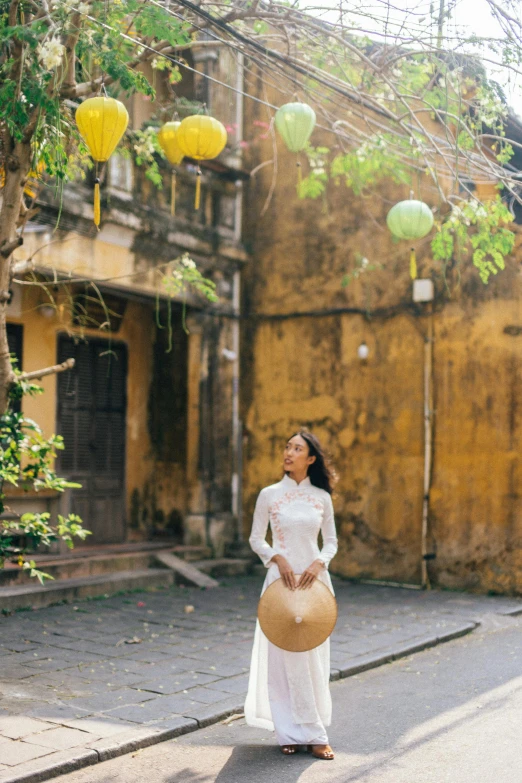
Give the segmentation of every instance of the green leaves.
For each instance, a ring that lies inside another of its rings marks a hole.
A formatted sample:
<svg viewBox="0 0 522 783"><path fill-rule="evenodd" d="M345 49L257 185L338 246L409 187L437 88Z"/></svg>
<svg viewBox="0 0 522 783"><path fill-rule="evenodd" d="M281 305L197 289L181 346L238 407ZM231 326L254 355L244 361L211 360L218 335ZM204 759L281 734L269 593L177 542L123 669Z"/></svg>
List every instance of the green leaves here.
<svg viewBox="0 0 522 783"><path fill-rule="evenodd" d="M135 157L136 165L144 167L146 177L158 188L163 187L163 179L158 162L158 157L166 158L158 141L157 130L150 126L143 131L139 130L133 132L131 136L131 144Z"/></svg>
<svg viewBox="0 0 522 783"><path fill-rule="evenodd" d="M58 451L64 448L63 438L54 434L46 438L37 423L22 414L9 409L0 419L0 514L5 510L6 495L4 491L5 484L35 492L44 489L62 492L67 488L75 488L81 486L56 475L54 463ZM82 521L77 515L71 514L67 517L58 515L56 527L52 524L50 512L24 513L20 518L0 521L0 568L4 567L6 559L16 562L42 583L49 575L38 570L34 561L24 559L27 549L35 549L40 545L47 546L61 537L71 549L74 537L83 540L91 533L82 527ZM38 385L19 380L12 388L10 399L15 401L25 394L35 395L43 391Z"/></svg>
<svg viewBox="0 0 522 783"><path fill-rule="evenodd" d="M331 171L333 177L343 177L346 185L357 195L361 194L363 190L374 186L384 179L388 179L399 184L409 183L411 179L411 170L402 160L386 134L378 134L362 144L355 151L336 156L332 162Z"/></svg>
<svg viewBox="0 0 522 783"><path fill-rule="evenodd" d="M459 263L469 258L477 269L483 283L487 284L489 278L505 268L505 258L512 252L515 241L515 234L506 225L512 222L512 214L498 196L495 200L483 204L475 200L470 201L454 207L449 218L439 226L439 230L432 241L431 246L434 260L446 263L453 260Z"/></svg>
<svg viewBox="0 0 522 783"><path fill-rule="evenodd" d="M196 294L211 302L217 302L219 299L216 292L216 285L212 280L205 278L197 268L195 263L187 252L171 263L167 276L166 274L163 279L163 285L168 294L174 298L181 298L183 303L182 322L184 330L188 333L185 319L186 313L186 303L188 294ZM169 352L172 341L170 315L169 316Z"/></svg>
<svg viewBox="0 0 522 783"><path fill-rule="evenodd" d="M189 43L190 39L189 32L189 25L170 14L163 9L150 5L152 6L143 6L135 21L135 28L138 34L144 37L150 37L157 40L165 40L173 46Z"/></svg>
<svg viewBox="0 0 522 783"><path fill-rule="evenodd" d="M330 162L328 158L329 149L324 147L314 148L310 146L306 150L311 170L309 176L303 180L299 189L300 198L317 198L325 192L327 184L332 179L337 186L342 182L357 195L361 195L362 191L377 186L384 178L400 184L408 184L411 179L411 171L397 149L397 140L392 141L389 134L377 134L350 152L336 155Z"/></svg>
<svg viewBox="0 0 522 783"><path fill-rule="evenodd" d="M71 14L83 4L68 0L61 0L49 4L48 14L25 25L7 26L8 14L0 14L0 125L4 125L14 140L22 142L30 130L35 169L62 183L78 175L78 161L83 168L87 165L74 120L70 100L75 98L74 87L70 84L64 43L71 32ZM101 73L113 82L108 89L114 94L139 92L153 99L155 93L154 88L137 64L153 57L155 53L147 48L166 41L172 46L182 46L190 42L189 25L166 9L141 0L119 0L110 3L96 2L89 3L88 10L92 20L81 14L75 51L75 78L96 93ZM158 186L162 183L158 166L152 161L146 175ZM174 64L169 69L173 80L179 79L179 72ZM0 148L0 169L5 167Z"/></svg>
<svg viewBox="0 0 522 783"><path fill-rule="evenodd" d="M172 296L184 296L191 291L199 294L211 302L218 302L215 283L209 279L204 277L197 268L195 263L186 252L172 264L168 274L163 279L163 284L167 292Z"/></svg>
<svg viewBox="0 0 522 783"><path fill-rule="evenodd" d="M66 542L68 548L72 549L74 546L73 538L78 538L83 541L87 536L91 534L90 531L86 530L82 527L82 519L77 515L73 514L69 514L68 518L58 514L57 535Z"/></svg>

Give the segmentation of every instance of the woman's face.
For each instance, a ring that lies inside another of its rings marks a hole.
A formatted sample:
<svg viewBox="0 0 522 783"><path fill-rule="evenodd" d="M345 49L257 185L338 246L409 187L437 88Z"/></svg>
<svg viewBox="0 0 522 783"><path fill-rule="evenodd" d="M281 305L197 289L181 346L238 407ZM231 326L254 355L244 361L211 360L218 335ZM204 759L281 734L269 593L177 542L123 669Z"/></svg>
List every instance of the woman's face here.
<svg viewBox="0 0 522 783"><path fill-rule="evenodd" d="M309 466L316 460L316 456L310 456L310 451L307 442L299 435L294 435L287 443L284 452L284 470L288 472L307 475Z"/></svg>

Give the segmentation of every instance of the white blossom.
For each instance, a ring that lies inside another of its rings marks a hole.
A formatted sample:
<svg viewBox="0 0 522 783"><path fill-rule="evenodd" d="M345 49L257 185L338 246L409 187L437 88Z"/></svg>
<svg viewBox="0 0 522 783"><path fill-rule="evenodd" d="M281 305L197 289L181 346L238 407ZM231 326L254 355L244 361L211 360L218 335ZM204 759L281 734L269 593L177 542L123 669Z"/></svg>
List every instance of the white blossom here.
<svg viewBox="0 0 522 783"><path fill-rule="evenodd" d="M52 38L45 42L38 47L38 56L44 67L48 70L53 70L61 64L65 53L65 46L56 38Z"/></svg>
<svg viewBox="0 0 522 783"><path fill-rule="evenodd" d="M151 140L146 138L141 138L139 143L135 143L134 148L136 155L142 159L150 159L154 154L154 146Z"/></svg>
<svg viewBox="0 0 522 783"><path fill-rule="evenodd" d="M196 265L194 261L190 257L188 254L184 254L180 260L180 264L186 268L187 269L195 269Z"/></svg>

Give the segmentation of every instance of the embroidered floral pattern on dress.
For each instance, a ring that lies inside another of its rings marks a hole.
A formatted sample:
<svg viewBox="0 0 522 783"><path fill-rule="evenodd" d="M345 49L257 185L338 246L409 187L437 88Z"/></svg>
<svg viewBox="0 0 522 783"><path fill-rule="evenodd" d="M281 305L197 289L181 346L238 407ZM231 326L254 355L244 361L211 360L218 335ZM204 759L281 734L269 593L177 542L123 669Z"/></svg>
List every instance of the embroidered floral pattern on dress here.
<svg viewBox="0 0 522 783"><path fill-rule="evenodd" d="M282 550L286 551L287 548L286 543L284 530L281 521L281 514L283 507L296 501L300 501L309 504L323 515L323 505L319 500L311 495L298 490L292 490L287 492L272 503L269 509L269 518L272 531Z"/></svg>
<svg viewBox="0 0 522 783"><path fill-rule="evenodd" d="M264 564L269 566L274 555L279 553L284 555L297 573L301 573L316 559L320 559L327 565L337 548L332 504L330 496L326 491L312 485L309 478L297 485L292 479L285 477L281 482L263 489L258 498L255 511L250 543L254 551L258 553ZM272 545L270 546L265 538L269 524L272 531ZM319 550L317 540L322 530L323 550Z"/></svg>

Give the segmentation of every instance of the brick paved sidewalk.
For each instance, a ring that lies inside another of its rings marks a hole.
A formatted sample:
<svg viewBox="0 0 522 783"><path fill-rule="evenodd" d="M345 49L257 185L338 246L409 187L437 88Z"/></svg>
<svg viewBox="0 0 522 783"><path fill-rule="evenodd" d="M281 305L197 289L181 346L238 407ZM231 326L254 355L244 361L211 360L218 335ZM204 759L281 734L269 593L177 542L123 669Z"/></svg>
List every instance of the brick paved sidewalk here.
<svg viewBox="0 0 522 783"><path fill-rule="evenodd" d="M140 593L16 614L0 619L0 783L42 780L189 731L242 710L247 681L257 602L261 584L260 577L232 579L215 590L173 589ZM484 615L522 611L522 602L517 600L359 585L334 581L339 605L339 621L332 640L332 678L347 676L471 631Z"/></svg>

